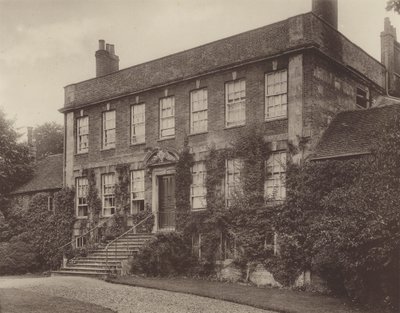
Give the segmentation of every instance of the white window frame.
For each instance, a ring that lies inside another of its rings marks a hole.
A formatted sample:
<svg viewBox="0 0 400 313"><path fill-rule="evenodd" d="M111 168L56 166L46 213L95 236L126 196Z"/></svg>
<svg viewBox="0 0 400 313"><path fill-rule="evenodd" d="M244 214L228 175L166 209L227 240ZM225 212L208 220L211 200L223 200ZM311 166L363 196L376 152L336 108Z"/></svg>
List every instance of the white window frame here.
<svg viewBox="0 0 400 313"><path fill-rule="evenodd" d="M159 132L160 139L167 138L171 138L175 136L175 96L170 96L166 97L160 99L159 104L159 124L160 134Z"/></svg>
<svg viewBox="0 0 400 313"><path fill-rule="evenodd" d="M287 118L288 96L288 80L287 69L283 69L285 70L281 70L268 73L265 74L265 120L271 120L276 119Z"/></svg>
<svg viewBox="0 0 400 313"><path fill-rule="evenodd" d="M76 136L77 152L78 154L83 153L87 153L89 148L89 118L88 116L84 116L76 119Z"/></svg>
<svg viewBox="0 0 400 313"><path fill-rule="evenodd" d="M191 207L192 211L198 211L206 209L206 167L205 162L195 162L191 168L192 176L192 182L190 190L191 190L191 199L190 197ZM200 201L201 206L196 205L197 201Z"/></svg>
<svg viewBox="0 0 400 313"><path fill-rule="evenodd" d="M85 236L77 236L75 240L76 249L77 248L84 248L86 245L87 241Z"/></svg>
<svg viewBox="0 0 400 313"><path fill-rule="evenodd" d="M131 107L131 144L137 144L144 143L145 141L145 105L144 103L140 103L138 104L133 104Z"/></svg>
<svg viewBox="0 0 400 313"><path fill-rule="evenodd" d="M226 167L225 176L225 197L226 207L229 207L231 203L230 203L233 198L233 194L238 191L239 191L241 187L241 183L240 179L241 175L241 172L243 168L243 160L239 159L228 159L225 163Z"/></svg>
<svg viewBox="0 0 400 313"><path fill-rule="evenodd" d="M226 128L245 125L246 121L246 83L245 79L239 79L234 81L228 82L225 85L225 126Z"/></svg>
<svg viewBox="0 0 400 313"><path fill-rule="evenodd" d="M88 183L88 179L85 177L79 177L75 179L76 201L76 217L79 218L88 218L88 190L89 186ZM86 211L86 215L79 213L82 211Z"/></svg>
<svg viewBox="0 0 400 313"><path fill-rule="evenodd" d="M264 190L265 190L265 195L267 199L271 199L274 201L282 201L286 199L286 187L285 185L286 173L287 151L278 151L272 153L268 159L266 165L266 178Z"/></svg>
<svg viewBox="0 0 400 313"><path fill-rule="evenodd" d="M208 92L206 88L198 89L190 92L190 133L193 134L207 132L208 130Z"/></svg>
<svg viewBox="0 0 400 313"><path fill-rule="evenodd" d="M103 112L102 125L103 134L102 139L103 149L110 149L115 148L116 134L116 111L114 110L109 110L111 111L107 111Z"/></svg>
<svg viewBox="0 0 400 313"><path fill-rule="evenodd" d="M130 172L130 180L131 210L131 214L136 214L145 209L144 207L145 189L145 170L134 170ZM143 203L142 209L136 209L135 206L137 204L139 208L141 206L139 202L139 201Z"/></svg>
<svg viewBox="0 0 400 313"><path fill-rule="evenodd" d="M102 197L102 215L107 217L113 215L115 212L115 174L113 173L109 173L101 175ZM106 203L110 204L111 205L106 205Z"/></svg>

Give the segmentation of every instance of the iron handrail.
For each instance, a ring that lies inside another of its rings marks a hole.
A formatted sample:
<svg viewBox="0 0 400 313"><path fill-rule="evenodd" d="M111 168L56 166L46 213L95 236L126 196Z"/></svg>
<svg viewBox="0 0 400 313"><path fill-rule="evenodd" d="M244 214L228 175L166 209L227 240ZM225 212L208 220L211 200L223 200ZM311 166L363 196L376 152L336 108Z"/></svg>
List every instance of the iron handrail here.
<svg viewBox="0 0 400 313"><path fill-rule="evenodd" d="M101 226L110 220L114 215L115 214L113 214L105 220L99 223L94 227L82 235L76 237L72 240L69 242L58 248L58 250L62 249L67 246L71 244L76 241L76 239L85 237L85 236Z"/></svg>
<svg viewBox="0 0 400 313"><path fill-rule="evenodd" d="M108 256L109 246L114 243L118 241L119 239L127 234L133 230L135 230L134 233L136 233L136 228L147 220L151 217L153 217L153 213L150 213L150 214L141 220L141 221L134 225L128 230L107 244L105 249L106 251L106 265L107 269L109 269L108 262ZM117 245L115 245L115 250L117 249ZM115 253L116 255L116 252Z"/></svg>

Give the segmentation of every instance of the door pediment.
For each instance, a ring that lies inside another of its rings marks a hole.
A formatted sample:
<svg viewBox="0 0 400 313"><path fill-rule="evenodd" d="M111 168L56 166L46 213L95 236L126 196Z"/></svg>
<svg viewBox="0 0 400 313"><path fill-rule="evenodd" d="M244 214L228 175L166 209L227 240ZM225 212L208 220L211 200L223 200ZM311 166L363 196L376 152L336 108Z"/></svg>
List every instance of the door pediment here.
<svg viewBox="0 0 400 313"><path fill-rule="evenodd" d="M144 163L146 167L158 166L163 165L176 163L179 159L178 154L174 151L170 149L164 148L156 148L148 153L144 159Z"/></svg>

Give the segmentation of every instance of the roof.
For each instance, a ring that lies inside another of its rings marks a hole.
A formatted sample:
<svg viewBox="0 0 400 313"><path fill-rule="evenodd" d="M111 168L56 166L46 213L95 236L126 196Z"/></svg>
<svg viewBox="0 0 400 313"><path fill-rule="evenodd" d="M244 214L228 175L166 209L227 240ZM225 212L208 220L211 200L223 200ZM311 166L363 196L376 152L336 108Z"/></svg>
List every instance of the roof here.
<svg viewBox="0 0 400 313"><path fill-rule="evenodd" d="M394 115L400 115L400 103L398 99L386 98L379 100L386 105L367 109L341 112L337 114L323 134L312 155L310 160L319 160L323 159L347 157L368 154L370 153L379 136L379 132Z"/></svg>
<svg viewBox="0 0 400 313"><path fill-rule="evenodd" d="M62 112L134 94L155 88L163 87L179 81L196 78L217 71L230 69L248 63L259 61L284 54L297 53L301 50L313 47L339 62L348 65L348 69L354 69L368 78L383 89L385 81L384 66L366 53L336 30L312 13L306 13L272 24L219 40L187 50L144 63L136 65L102 76L72 84L65 87L65 103Z"/></svg>
<svg viewBox="0 0 400 313"><path fill-rule="evenodd" d="M37 162L32 179L25 184L13 191L12 194L17 194L35 192L45 191L50 190L61 189L63 181L63 154L56 154L54 155L50 155L41 160Z"/></svg>

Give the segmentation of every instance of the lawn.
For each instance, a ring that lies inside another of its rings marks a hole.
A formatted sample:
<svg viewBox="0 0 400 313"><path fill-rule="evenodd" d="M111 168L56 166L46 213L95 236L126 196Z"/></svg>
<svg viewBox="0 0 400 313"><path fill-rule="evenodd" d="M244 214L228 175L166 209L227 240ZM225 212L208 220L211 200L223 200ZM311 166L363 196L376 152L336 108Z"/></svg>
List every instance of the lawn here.
<svg viewBox="0 0 400 313"><path fill-rule="evenodd" d="M138 276L125 276L107 280L109 282L171 291L197 295L211 298L224 300L269 310L286 313L378 313L378 311L371 311L362 309L343 299L326 296L313 293L273 288L260 288L243 284L184 278L146 278Z"/></svg>
<svg viewBox="0 0 400 313"><path fill-rule="evenodd" d="M91 313L89 312L98 313L113 313L114 311L97 305L74 300L72 300L60 297L54 297L43 295L29 291L25 291L13 288L4 289L0 288L0 312L3 313Z"/></svg>

